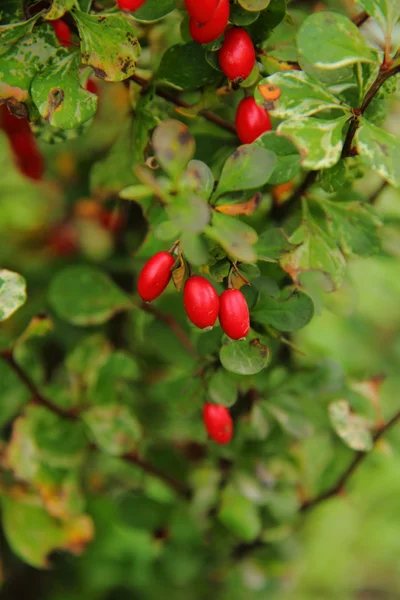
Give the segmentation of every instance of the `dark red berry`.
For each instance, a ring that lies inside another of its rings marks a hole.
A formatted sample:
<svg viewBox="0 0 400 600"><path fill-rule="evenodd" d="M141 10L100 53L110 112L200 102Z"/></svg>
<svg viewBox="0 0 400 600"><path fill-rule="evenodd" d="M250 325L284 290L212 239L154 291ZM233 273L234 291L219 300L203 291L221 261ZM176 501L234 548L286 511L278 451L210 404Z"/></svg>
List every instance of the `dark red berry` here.
<svg viewBox="0 0 400 600"><path fill-rule="evenodd" d="M208 435L216 442L221 445L229 443L233 434L233 422L229 412L225 406L206 403L203 408L203 419Z"/></svg>
<svg viewBox="0 0 400 600"><path fill-rule="evenodd" d="M173 256L167 252L163 251L157 253L150 259L146 263L140 273L138 281L138 292L142 300L149 302L160 296L167 286L172 276L171 269L174 264L175 260Z"/></svg>
<svg viewBox="0 0 400 600"><path fill-rule="evenodd" d="M41 180L44 174L45 166L43 156L37 151L28 156L18 157L17 161L20 171L27 177L34 180Z"/></svg>
<svg viewBox="0 0 400 600"><path fill-rule="evenodd" d="M212 18L218 5L218 0L185 0L186 8L191 18L195 20L198 24L204 24L210 21Z"/></svg>
<svg viewBox="0 0 400 600"><path fill-rule="evenodd" d="M208 280L201 276L193 276L186 281L184 289L184 306L188 317L193 324L202 329L213 327L217 318L219 309L219 300L218 295L214 287Z"/></svg>
<svg viewBox="0 0 400 600"><path fill-rule="evenodd" d="M241 291L234 289L230 289L223 292L220 297L220 303L219 318L221 327L226 335L232 339L236 340L241 339L246 337L250 328L250 320L248 306L246 301Z"/></svg>
<svg viewBox="0 0 400 600"><path fill-rule="evenodd" d="M118 6L121 10L128 11L132 12L138 9L144 4L146 0L117 0Z"/></svg>
<svg viewBox="0 0 400 600"><path fill-rule="evenodd" d="M240 141L244 144L250 144L261 135L267 131L271 131L272 127L268 112L258 105L252 97L245 98L239 103L236 114L236 130Z"/></svg>
<svg viewBox="0 0 400 600"><path fill-rule="evenodd" d="M69 26L61 19L50 21L50 22L59 41L62 46L67 47L71 46L71 32Z"/></svg>
<svg viewBox="0 0 400 600"><path fill-rule="evenodd" d="M97 96L99 95L99 89L97 84L93 79L89 78L86 83L85 88L87 91Z"/></svg>
<svg viewBox="0 0 400 600"><path fill-rule="evenodd" d="M48 242L50 250L53 255L61 257L73 255L78 251L78 235L75 226L71 223L64 223L55 227L49 236Z"/></svg>
<svg viewBox="0 0 400 600"><path fill-rule="evenodd" d="M229 20L230 8L229 0L220 0L211 20L202 25L196 22L195 18L191 18L189 24L189 30L193 40L199 43L205 44L213 41L223 34L227 25Z"/></svg>
<svg viewBox="0 0 400 600"><path fill-rule="evenodd" d="M227 77L231 80L244 80L249 76L255 64L255 50L251 38L245 30L240 28L232 28L225 35L224 42L219 53L219 63L222 70Z"/></svg>

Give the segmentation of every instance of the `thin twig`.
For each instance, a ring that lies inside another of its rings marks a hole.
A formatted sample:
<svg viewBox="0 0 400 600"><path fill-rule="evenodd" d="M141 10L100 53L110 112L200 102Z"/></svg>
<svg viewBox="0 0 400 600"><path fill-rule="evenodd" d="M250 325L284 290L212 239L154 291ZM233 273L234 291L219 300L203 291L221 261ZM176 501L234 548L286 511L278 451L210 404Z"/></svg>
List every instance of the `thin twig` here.
<svg viewBox="0 0 400 600"><path fill-rule="evenodd" d="M190 488L183 483L166 474L165 472L159 470L150 463L143 459L136 453L131 452L126 454L121 457L125 462L131 463L139 467L148 474L152 475L165 482L168 486L172 488L181 496L187 500L190 500L192 496L192 492Z"/></svg>
<svg viewBox="0 0 400 600"><path fill-rule="evenodd" d="M232 133L236 134L236 130L234 124L222 118L213 112L205 109L201 109L198 114L207 120L213 123L223 129ZM155 90L155 94L178 107L189 109L193 108L193 105L176 96L164 88L156 85ZM135 74L129 78L144 89L148 88L150 81Z"/></svg>
<svg viewBox="0 0 400 600"><path fill-rule="evenodd" d="M153 315L158 319L166 324L171 330L187 351L195 358L199 358L196 350L186 333L173 316L163 313L153 306L142 302L137 306L142 310Z"/></svg>
<svg viewBox="0 0 400 600"><path fill-rule="evenodd" d="M358 27L361 27L369 18L369 14L364 11L361 12L352 18L353 23Z"/></svg>
<svg viewBox="0 0 400 600"><path fill-rule="evenodd" d="M77 420L79 417L79 412L75 409L67 410L69 409L64 409L48 400L38 389L36 385L29 376L17 362L15 359L11 350L0 350L0 358L6 362L15 373L23 384L30 392L32 396L32 401L36 404L43 406L59 416L71 420Z"/></svg>
<svg viewBox="0 0 400 600"><path fill-rule="evenodd" d="M368 199L368 203L372 205L376 203L376 202L380 197L381 194L384 190L389 185L387 181L383 181L379 186L374 193L370 195Z"/></svg>

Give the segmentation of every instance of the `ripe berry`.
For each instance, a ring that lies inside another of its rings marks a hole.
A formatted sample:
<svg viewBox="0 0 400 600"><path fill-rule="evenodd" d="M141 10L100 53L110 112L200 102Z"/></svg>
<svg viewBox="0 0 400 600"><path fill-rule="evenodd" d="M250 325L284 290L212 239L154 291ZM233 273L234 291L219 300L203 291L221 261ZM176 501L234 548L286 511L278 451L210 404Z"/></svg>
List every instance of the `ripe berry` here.
<svg viewBox="0 0 400 600"><path fill-rule="evenodd" d="M163 251L157 253L147 261L140 273L138 281L138 292L142 300L149 302L160 296L167 286L172 276L171 269L174 264L175 260L173 256L167 252Z"/></svg>
<svg viewBox="0 0 400 600"><path fill-rule="evenodd" d="M244 80L249 76L255 64L255 50L251 38L245 30L240 28L232 28L225 35L224 42L219 53L219 60L220 66L225 75L231 80Z"/></svg>
<svg viewBox="0 0 400 600"><path fill-rule="evenodd" d="M146 0L117 0L118 7L122 10L132 12L138 9L144 4Z"/></svg>
<svg viewBox="0 0 400 600"><path fill-rule="evenodd" d="M71 46L71 32L69 26L61 19L50 21L50 22L59 41L62 46L67 47Z"/></svg>
<svg viewBox="0 0 400 600"><path fill-rule="evenodd" d="M203 419L208 435L216 442L221 445L229 443L233 434L233 422L229 412L226 407L208 403L204 405L203 412Z"/></svg>
<svg viewBox="0 0 400 600"><path fill-rule="evenodd" d="M85 88L87 91L97 96L99 95L99 89L97 84L93 79L89 78L86 83Z"/></svg>
<svg viewBox="0 0 400 600"><path fill-rule="evenodd" d="M184 306L188 317L193 324L202 329L213 327L217 318L219 309L219 300L218 295L214 287L208 280L201 276L192 276L186 281L184 289Z"/></svg>
<svg viewBox="0 0 400 600"><path fill-rule="evenodd" d="M236 340L241 339L246 337L249 331L250 325L250 318L247 303L241 291L234 289L228 289L221 294L220 299L220 303L219 318L221 326L226 335L232 339Z"/></svg>
<svg viewBox="0 0 400 600"><path fill-rule="evenodd" d="M244 144L250 144L262 134L272 129L270 118L267 111L265 111L262 107L258 106L252 97L245 98L239 103L236 114L236 130L240 141Z"/></svg>
<svg viewBox="0 0 400 600"><path fill-rule="evenodd" d="M198 24L204 24L211 20L213 16L218 5L218 0L185 0L186 8L191 18L195 20Z"/></svg>
<svg viewBox="0 0 400 600"><path fill-rule="evenodd" d="M213 41L222 35L229 21L230 9L229 0L220 0L211 20L202 25L197 23L195 19L191 17L189 24L189 30L193 40L199 43L205 44Z"/></svg>

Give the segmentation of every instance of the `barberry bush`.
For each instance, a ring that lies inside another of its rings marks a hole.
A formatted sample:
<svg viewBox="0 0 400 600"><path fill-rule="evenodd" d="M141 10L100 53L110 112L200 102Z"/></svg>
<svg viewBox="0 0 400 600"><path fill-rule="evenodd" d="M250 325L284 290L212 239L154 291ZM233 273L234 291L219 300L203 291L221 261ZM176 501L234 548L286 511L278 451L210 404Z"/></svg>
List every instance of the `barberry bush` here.
<svg viewBox="0 0 400 600"><path fill-rule="evenodd" d="M398 597L399 478L399 375L400 105L400 5L398 0L327 0L326 4L275 0L98 0L9 0L0 4L0 389L1 597L52 600L158 598L302 599Z"/></svg>

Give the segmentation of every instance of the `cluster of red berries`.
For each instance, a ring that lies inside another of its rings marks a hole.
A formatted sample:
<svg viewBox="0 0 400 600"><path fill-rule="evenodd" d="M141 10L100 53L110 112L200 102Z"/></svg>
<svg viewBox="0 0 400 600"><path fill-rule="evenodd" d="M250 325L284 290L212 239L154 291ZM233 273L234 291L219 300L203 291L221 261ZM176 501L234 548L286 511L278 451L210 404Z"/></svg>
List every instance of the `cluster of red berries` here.
<svg viewBox="0 0 400 600"><path fill-rule="evenodd" d="M187 280L184 287L184 305L186 313L191 322L201 329L208 329L212 328L218 316L222 330L227 336L234 340L246 338L250 328L250 319L247 303L241 291L236 289L225 290L220 297L212 284L202 276L192 275ZM138 281L138 292L143 301L150 302L160 296L170 281L175 260L174 256L169 252L162 251L157 253L147 261L140 273ZM229 442L233 433L233 424L229 412L225 407L208 403L204 406L203 418L206 429L211 438L219 444L225 444Z"/></svg>
<svg viewBox="0 0 400 600"><path fill-rule="evenodd" d="M43 157L37 145L36 139L30 128L28 120L23 118L19 118L11 114L5 105L1 106L0 119L1 125L7 136L11 146L15 160L21 172L26 176L34 180L39 180L43 177L45 165Z"/></svg>

